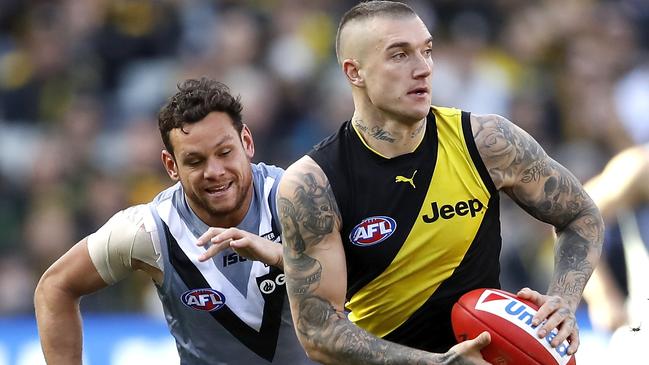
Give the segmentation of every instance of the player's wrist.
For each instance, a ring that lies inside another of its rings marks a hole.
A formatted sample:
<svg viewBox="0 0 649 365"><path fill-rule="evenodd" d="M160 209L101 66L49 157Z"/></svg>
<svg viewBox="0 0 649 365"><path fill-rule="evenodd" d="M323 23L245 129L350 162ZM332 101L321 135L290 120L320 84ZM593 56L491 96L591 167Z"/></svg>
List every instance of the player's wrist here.
<svg viewBox="0 0 649 365"><path fill-rule="evenodd" d="M272 265L278 268L283 270L283 250L281 246L282 245L276 245L279 246L278 249L275 250L276 254L276 257L273 264Z"/></svg>

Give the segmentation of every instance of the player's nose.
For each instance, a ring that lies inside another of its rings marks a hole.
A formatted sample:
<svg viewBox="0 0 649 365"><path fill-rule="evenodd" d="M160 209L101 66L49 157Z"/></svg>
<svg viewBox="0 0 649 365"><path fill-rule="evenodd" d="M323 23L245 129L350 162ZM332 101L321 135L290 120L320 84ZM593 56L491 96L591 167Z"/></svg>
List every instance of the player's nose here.
<svg viewBox="0 0 649 365"><path fill-rule="evenodd" d="M203 174L206 179L212 178L216 178L223 175L225 173L225 169L222 163L219 162L214 159L209 159L207 163Z"/></svg>
<svg viewBox="0 0 649 365"><path fill-rule="evenodd" d="M422 78L426 77L431 76L434 63L431 58L420 55L417 60L415 67L413 71L413 76L416 78Z"/></svg>

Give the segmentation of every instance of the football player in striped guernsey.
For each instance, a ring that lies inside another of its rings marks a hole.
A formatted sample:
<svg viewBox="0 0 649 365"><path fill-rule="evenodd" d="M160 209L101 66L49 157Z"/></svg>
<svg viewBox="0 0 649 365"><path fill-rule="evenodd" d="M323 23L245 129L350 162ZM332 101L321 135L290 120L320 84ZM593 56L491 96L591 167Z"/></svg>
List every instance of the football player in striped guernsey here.
<svg viewBox="0 0 649 365"><path fill-rule="evenodd" d="M152 278L163 306L170 331L176 341L181 364L310 364L293 330L285 289L279 227L275 204L275 195L282 169L261 163L253 164L254 144L250 130L242 121L242 106L224 84L204 78L186 80L159 113L159 128L165 148L162 152L162 161L170 177L177 183L157 195L150 203L130 207L115 214L104 226L75 245L43 274L35 292L35 306L42 347L48 364L74 365L82 362L82 338L79 305L80 297L122 280L135 270L142 270Z"/></svg>

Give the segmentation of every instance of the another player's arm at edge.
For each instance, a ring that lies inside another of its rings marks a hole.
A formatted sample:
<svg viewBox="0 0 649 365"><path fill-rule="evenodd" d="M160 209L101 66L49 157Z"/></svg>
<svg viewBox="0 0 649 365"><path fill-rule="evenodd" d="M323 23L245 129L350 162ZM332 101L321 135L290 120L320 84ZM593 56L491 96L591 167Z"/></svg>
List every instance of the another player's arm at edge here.
<svg viewBox="0 0 649 365"><path fill-rule="evenodd" d="M82 363L82 328L79 307L80 298L112 284L105 281L99 273L91 258L88 247L88 237L81 240L55 262L42 276L35 291L34 298L35 311L41 344L48 365L74 365ZM134 270L142 270L149 274L159 285L162 281L162 272L135 258L131 258L129 264L122 267L112 266L115 281L120 280ZM115 228L123 232L128 231L125 226ZM113 247L121 245L115 241ZM142 228L135 228L139 231L144 232ZM121 235L111 234L112 238ZM133 241L132 236L127 243ZM127 247L126 252L132 251Z"/></svg>
<svg viewBox="0 0 649 365"><path fill-rule="evenodd" d="M632 209L635 205L649 202L649 149L645 146L634 146L619 153L608 162L602 172L587 182L584 186L600 210L605 222L613 221L619 212L626 209Z"/></svg>
<svg viewBox="0 0 649 365"><path fill-rule="evenodd" d="M548 156L538 143L527 133L503 117L496 115L471 115L471 123L478 150L497 188L504 191L520 206L534 217L555 227L557 235L554 270L547 294L551 296L541 309L539 315L549 317L548 322L541 328L548 332L562 322L559 334L552 342L555 346L568 337L571 343L568 353L574 353L578 346L578 330L574 313L580 301L584 288L601 255L604 226L600 212L575 176L561 165ZM566 333L566 328L570 328L570 333Z"/></svg>
<svg viewBox="0 0 649 365"><path fill-rule="evenodd" d="M278 209L283 231L284 266L292 315L298 337L310 358L324 364L475 364L453 350L462 345L465 352L470 345L477 349L488 343L488 337L485 333L478 348L474 340L458 345L445 354L434 354L410 348L384 340L372 335L350 322L344 313L344 302L346 287L346 265L340 232L341 216L327 178L319 166L307 156L293 164L284 174L278 192Z"/></svg>
<svg viewBox="0 0 649 365"><path fill-rule="evenodd" d="M623 151L612 158L601 173L588 181L584 186L598 207L606 223L614 221L618 213L632 208L637 204L642 204L649 201L649 149L645 146L634 146ZM620 287L616 283L610 268L605 260L601 260L590 279L584 291L584 298L588 303L588 310L594 325L603 326L604 330L612 331L628 321L627 314L624 307L625 296Z"/></svg>
<svg viewBox="0 0 649 365"><path fill-rule="evenodd" d="M79 303L81 297L107 286L95 268L88 253L87 238L84 238L53 264L43 275L35 291L34 300L38 328L42 347L47 363L51 365L62 364L82 364L82 330Z"/></svg>

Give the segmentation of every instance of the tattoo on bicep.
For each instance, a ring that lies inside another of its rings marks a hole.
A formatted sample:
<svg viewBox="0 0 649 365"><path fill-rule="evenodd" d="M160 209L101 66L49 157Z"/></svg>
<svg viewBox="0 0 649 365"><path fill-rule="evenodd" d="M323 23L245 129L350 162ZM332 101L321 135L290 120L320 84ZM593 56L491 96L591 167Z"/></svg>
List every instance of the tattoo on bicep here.
<svg viewBox="0 0 649 365"><path fill-rule="evenodd" d="M305 254L306 246L305 242L300 232L299 223L295 207L290 200L282 197L278 200L278 210L283 231L284 239L284 258L286 269L290 269L291 275L287 276L289 292L296 295L304 295L318 287L321 276L322 269L320 263L311 257Z"/></svg>
<svg viewBox="0 0 649 365"><path fill-rule="evenodd" d="M582 213L592 212L593 203L585 193L579 181L566 169L548 156L533 138L502 117L495 115L479 117L481 122L475 125L475 138L484 158L494 182L501 186L505 182L511 182L511 187L503 188L514 200L536 218L562 229ZM596 234L592 232L587 235Z"/></svg>
<svg viewBox="0 0 649 365"><path fill-rule="evenodd" d="M315 174L309 173L303 175L298 185L294 191L292 199L280 197L278 201L278 210L284 236L284 259L291 274L287 276L289 290L291 294L302 296L312 292L318 288L321 279L322 267L319 261L305 253L309 248L316 245L328 234L333 232L336 220L339 216L332 189L328 183L319 183Z"/></svg>
<svg viewBox="0 0 649 365"><path fill-rule="evenodd" d="M519 133L512 124L502 117L497 115L489 115L487 116L476 116L481 121L473 126L476 145L480 151L485 163L496 186L501 186L506 182L514 178L527 161L536 160L538 156L543 151L534 143L532 143Z"/></svg>
<svg viewBox="0 0 649 365"><path fill-rule="evenodd" d="M295 195L295 200L298 207L298 219L301 220L302 226L312 236L313 244L317 244L325 235L331 233L334 227L336 211L336 205L332 190L329 183L323 184L318 183L315 176L309 173L304 176L303 185L296 190Z"/></svg>
<svg viewBox="0 0 649 365"><path fill-rule="evenodd" d="M295 189L292 199L281 197L278 201L278 209L282 225L287 225L288 232L283 233L290 240L298 252L302 252L312 246L317 244L328 234L333 232L335 222L339 215L332 189L328 183L324 184L319 183L313 174L307 173L303 177L299 185Z"/></svg>

